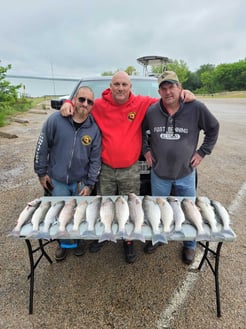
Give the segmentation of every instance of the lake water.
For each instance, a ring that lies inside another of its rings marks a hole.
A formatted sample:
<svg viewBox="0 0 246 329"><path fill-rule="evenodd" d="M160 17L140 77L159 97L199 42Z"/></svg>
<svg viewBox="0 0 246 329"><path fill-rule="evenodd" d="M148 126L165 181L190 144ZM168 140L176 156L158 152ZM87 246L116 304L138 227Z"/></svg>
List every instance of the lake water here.
<svg viewBox="0 0 246 329"><path fill-rule="evenodd" d="M70 95L73 89L76 85L79 79L78 80L74 79L69 80L63 79L65 80L59 79L48 79L43 78L41 79L37 78L9 77L7 75L6 80L8 81L13 85L17 85L21 84L23 86L19 90L19 94L20 96L24 94L29 97L55 96L59 97L65 95Z"/></svg>

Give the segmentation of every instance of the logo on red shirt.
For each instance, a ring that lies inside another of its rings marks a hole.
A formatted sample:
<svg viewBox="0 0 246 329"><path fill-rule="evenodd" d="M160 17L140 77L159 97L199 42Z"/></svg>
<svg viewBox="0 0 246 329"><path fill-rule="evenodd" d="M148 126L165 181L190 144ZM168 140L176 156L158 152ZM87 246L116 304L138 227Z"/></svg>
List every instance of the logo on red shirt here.
<svg viewBox="0 0 246 329"><path fill-rule="evenodd" d="M128 119L129 121L133 121L134 120L136 116L136 112L129 112L128 115Z"/></svg>

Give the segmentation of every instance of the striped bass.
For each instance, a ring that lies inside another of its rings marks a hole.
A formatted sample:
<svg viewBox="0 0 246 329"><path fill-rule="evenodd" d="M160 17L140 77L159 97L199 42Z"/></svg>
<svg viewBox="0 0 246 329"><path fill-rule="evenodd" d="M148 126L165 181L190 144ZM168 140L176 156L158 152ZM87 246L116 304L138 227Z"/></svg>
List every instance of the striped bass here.
<svg viewBox="0 0 246 329"><path fill-rule="evenodd" d="M145 243L145 239L142 233L142 227L144 223L144 212L142 206L142 202L140 198L134 193L129 193L128 196L128 203L129 209L130 219L134 224L134 228L130 235L128 239L131 240L139 240Z"/></svg>
<svg viewBox="0 0 246 329"><path fill-rule="evenodd" d="M47 201L42 203L41 204L34 213L31 219L31 224L33 225L32 230L27 236L29 237L34 236L32 237L36 237L39 231L39 224L44 221L46 214L51 206L51 201Z"/></svg>
<svg viewBox="0 0 246 329"><path fill-rule="evenodd" d="M171 233L172 226L173 228L174 226L174 217L173 210L170 204L165 198L161 197L157 197L156 200L156 202L160 208L161 214L161 221L163 225L163 232L168 235Z"/></svg>
<svg viewBox="0 0 246 329"><path fill-rule="evenodd" d="M160 231L161 217L161 213L160 208L156 202L155 202L151 196L145 196L143 199L143 206L144 212L149 223L150 223L152 230L152 245L154 245L159 242L163 243L167 243L167 239L166 238Z"/></svg>
<svg viewBox="0 0 246 329"><path fill-rule="evenodd" d="M198 207L199 208L204 221L210 226L211 230L211 234L212 240L220 240L224 237L222 233L220 232L219 231L217 224L218 224L216 218L215 214L214 209L211 205L209 200L205 197L197 197L196 199L196 203Z"/></svg>
<svg viewBox="0 0 246 329"><path fill-rule="evenodd" d="M186 198L184 198L181 204L186 218L194 225L197 230L197 235L196 239L197 241L206 240L210 240L210 234L207 234L204 228L203 223L202 217L200 212L198 208L195 203L191 200Z"/></svg>
<svg viewBox="0 0 246 329"><path fill-rule="evenodd" d="M173 197L168 197L167 199L171 206L173 210L174 222L175 228L174 226L174 231L182 234L183 236L184 234L182 230L182 225L185 221L185 217L183 211L181 207L181 203L180 202L177 198Z"/></svg>
<svg viewBox="0 0 246 329"><path fill-rule="evenodd" d="M118 231L115 235L119 238L123 238L123 239L127 237L126 228L125 226L129 218L130 213L129 212L129 208L128 204L126 200L123 196L119 196L115 201L115 215L118 225Z"/></svg>
<svg viewBox="0 0 246 329"><path fill-rule="evenodd" d="M58 220L59 227L57 232L54 236L53 238L56 239L63 236L67 236L69 235L66 229L66 226L72 221L74 216L75 210L77 203L75 198L71 199L66 202L59 215Z"/></svg>
<svg viewBox="0 0 246 329"><path fill-rule="evenodd" d="M97 196L87 205L86 212L86 221L88 224L87 230L83 232L82 236L84 237L88 237L95 238L96 236L95 230L95 226L96 222L100 216L100 207L102 199L102 196Z"/></svg>
<svg viewBox="0 0 246 329"><path fill-rule="evenodd" d="M234 235L230 227L231 222L229 214L225 208L221 203L217 201L211 200L211 204L214 208L216 213L219 217L223 226L223 231L222 229L221 233L226 233L230 235L234 236Z"/></svg>
<svg viewBox="0 0 246 329"><path fill-rule="evenodd" d="M17 220L17 223L13 230L7 235L9 236L13 236L17 237L20 236L20 232L23 225L27 223L31 218L33 214L39 206L41 203L41 199L35 199L32 201L27 203L27 204L20 214Z"/></svg>
<svg viewBox="0 0 246 329"><path fill-rule="evenodd" d="M99 243L103 242L104 241L111 241L116 242L116 240L112 233L112 225L115 215L115 210L114 203L111 198L106 198L106 199L102 201L100 208L100 219L102 224L103 222L104 226L104 230L101 236L100 235Z"/></svg>
<svg viewBox="0 0 246 329"><path fill-rule="evenodd" d="M86 210L88 203L88 201L84 200L82 200L77 206L75 210L73 221L73 226L71 232L70 230L70 234L76 235L80 236L80 232L79 228L82 221L86 219Z"/></svg>
<svg viewBox="0 0 246 329"><path fill-rule="evenodd" d="M49 208L49 209L44 219L43 225L44 224L42 229L36 237L37 238L42 239L40 238L50 240L51 238L49 231L52 224L54 224L58 219L59 214L65 203L65 201L61 200L56 202Z"/></svg>

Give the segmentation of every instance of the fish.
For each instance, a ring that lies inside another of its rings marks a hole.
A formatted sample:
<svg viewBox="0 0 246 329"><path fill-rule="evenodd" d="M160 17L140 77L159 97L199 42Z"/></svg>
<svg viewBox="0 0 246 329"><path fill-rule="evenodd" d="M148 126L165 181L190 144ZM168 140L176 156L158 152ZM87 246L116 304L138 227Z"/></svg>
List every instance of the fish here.
<svg viewBox="0 0 246 329"><path fill-rule="evenodd" d="M128 197L129 215L130 219L134 224L134 228L130 235L127 239L130 240L139 240L145 243L145 239L142 233L142 227L144 223L144 212L142 206L142 200L134 193L130 193L129 192Z"/></svg>
<svg viewBox="0 0 246 329"><path fill-rule="evenodd" d="M183 210L186 218L194 225L197 230L197 235L196 239L197 241L206 240L210 240L210 234L207 234L203 225L203 222L201 214L198 207L196 205L191 199L185 198L184 198L181 203L182 207Z"/></svg>
<svg viewBox="0 0 246 329"><path fill-rule="evenodd" d="M23 225L27 223L31 218L33 214L39 206L41 204L41 200L42 199L38 198L33 200L32 201L27 203L27 204L18 217L16 226L14 228L8 235L9 236L19 237Z"/></svg>
<svg viewBox="0 0 246 329"><path fill-rule="evenodd" d="M73 219L75 211L75 209L77 205L76 199L74 198L71 199L65 202L65 204L60 213L58 217L58 223L59 225L57 233L55 234L53 238L55 239L59 238L63 236L67 236L69 235L66 229L67 224L71 222Z"/></svg>
<svg viewBox="0 0 246 329"><path fill-rule="evenodd" d="M223 234L220 233L218 228L214 210L210 203L210 201L205 197L201 197L201 196L196 198L196 203L198 207L200 210L203 220L210 226L211 232L211 237L216 238L223 238Z"/></svg>
<svg viewBox="0 0 246 329"><path fill-rule="evenodd" d="M100 219L102 224L103 222L104 226L104 230L102 234L99 239L99 243L103 242L104 241L111 241L116 242L116 240L112 233L112 225L115 215L115 208L114 203L110 197L107 198L101 202L100 211Z"/></svg>
<svg viewBox="0 0 246 329"><path fill-rule="evenodd" d="M173 210L170 204L165 198L161 197L157 197L156 200L156 202L160 208L161 214L161 221L163 225L163 232L167 235L169 235L171 233L172 229L173 226L174 228L174 217Z"/></svg>
<svg viewBox="0 0 246 329"><path fill-rule="evenodd" d="M77 206L75 210L73 221L73 226L71 232L70 230L70 234L76 235L80 236L79 228L82 221L86 219L86 209L88 205L88 201L86 200L82 200Z"/></svg>
<svg viewBox="0 0 246 329"><path fill-rule="evenodd" d="M32 230L27 236L28 237L36 237L39 231L39 224L43 221L44 221L46 214L51 206L51 201L47 201L40 204L40 205L34 213L31 219L31 224L33 225Z"/></svg>
<svg viewBox="0 0 246 329"><path fill-rule="evenodd" d="M177 198L173 197L168 197L167 199L171 206L173 210L174 224L174 232L184 235L183 231L182 230L182 225L185 221L185 217L183 211L181 207L181 203L180 202Z"/></svg>
<svg viewBox="0 0 246 329"><path fill-rule="evenodd" d="M225 233L234 236L234 234L231 229L230 226L231 222L229 214L226 209L219 201L211 200L211 204L214 208L216 213L219 217L223 226L223 228L221 231L221 233Z"/></svg>
<svg viewBox="0 0 246 329"><path fill-rule="evenodd" d="M125 226L128 221L130 213L129 211L129 207L127 201L123 196L120 196L116 198L115 203L115 214L116 220L118 224L118 230L116 234L117 237L120 238L124 239L127 238L126 226Z"/></svg>
<svg viewBox="0 0 246 329"><path fill-rule="evenodd" d="M144 212L149 223L150 223L152 230L152 245L154 245L159 242L162 243L167 243L167 239L163 233L162 235L160 231L161 217L161 211L159 206L158 205L151 196L144 196L142 203L143 205Z"/></svg>
<svg viewBox="0 0 246 329"><path fill-rule="evenodd" d="M61 200L56 202L49 208L48 212L47 212L43 222L43 227L40 231L36 237L36 238L50 240L51 238L49 232L51 225L55 223L58 219L59 214L61 210L64 206L65 202L64 200Z"/></svg>
<svg viewBox="0 0 246 329"><path fill-rule="evenodd" d="M82 237L93 238L97 237L95 230L95 224L97 220L100 216L100 207L102 199L102 196L97 195L87 206L86 211L86 221L88 224L87 230L84 231L82 235Z"/></svg>

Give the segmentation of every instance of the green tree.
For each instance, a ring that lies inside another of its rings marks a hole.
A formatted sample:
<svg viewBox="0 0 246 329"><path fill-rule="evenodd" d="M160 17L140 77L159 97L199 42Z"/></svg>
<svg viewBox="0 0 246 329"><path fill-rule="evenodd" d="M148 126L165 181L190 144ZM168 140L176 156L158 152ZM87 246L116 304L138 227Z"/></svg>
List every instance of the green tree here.
<svg viewBox="0 0 246 329"><path fill-rule="evenodd" d="M178 74L179 79L182 84L187 80L189 76L189 72L187 64L184 61L180 60L181 61L173 60L169 60L169 61L166 65L166 70L170 70L176 72L177 76ZM160 65L152 66L151 72L157 75L161 74L163 68L161 64Z"/></svg>
<svg viewBox="0 0 246 329"><path fill-rule="evenodd" d="M11 65L9 63L6 67L2 66L0 66L0 126L4 126L6 123L6 118L11 115L17 112L18 111L24 111L30 106L31 102L24 97L20 98L18 98L18 91L20 87L21 89L21 85L13 86L10 82L6 80L6 72L11 69Z"/></svg>

